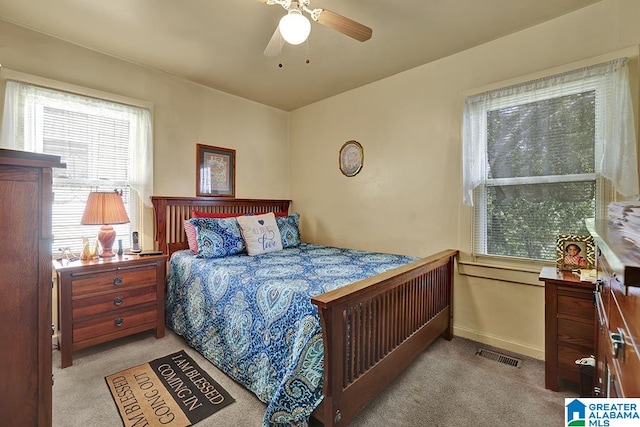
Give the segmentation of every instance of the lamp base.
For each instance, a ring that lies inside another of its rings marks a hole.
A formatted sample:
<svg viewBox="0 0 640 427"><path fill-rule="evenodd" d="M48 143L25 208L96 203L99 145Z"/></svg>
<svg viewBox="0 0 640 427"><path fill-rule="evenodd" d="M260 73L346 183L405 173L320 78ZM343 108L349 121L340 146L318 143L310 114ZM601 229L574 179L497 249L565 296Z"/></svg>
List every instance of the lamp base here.
<svg viewBox="0 0 640 427"><path fill-rule="evenodd" d="M102 225L97 238L102 248L102 251L99 256L101 258L110 258L116 255L113 253L112 248L116 237L116 233L112 226L108 225Z"/></svg>
<svg viewBox="0 0 640 427"><path fill-rule="evenodd" d="M98 256L101 258L110 258L115 256L116 254L111 251L104 251Z"/></svg>

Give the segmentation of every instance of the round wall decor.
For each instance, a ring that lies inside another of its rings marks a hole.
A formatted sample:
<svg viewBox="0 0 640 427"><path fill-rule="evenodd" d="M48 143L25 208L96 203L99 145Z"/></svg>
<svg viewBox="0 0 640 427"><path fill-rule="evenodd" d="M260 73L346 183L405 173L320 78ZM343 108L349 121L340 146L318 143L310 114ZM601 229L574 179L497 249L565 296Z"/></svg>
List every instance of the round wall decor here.
<svg viewBox="0 0 640 427"><path fill-rule="evenodd" d="M361 144L354 140L346 142L341 148L339 154L339 166L341 171L345 176L350 177L354 176L359 173L362 168L364 157L363 148Z"/></svg>

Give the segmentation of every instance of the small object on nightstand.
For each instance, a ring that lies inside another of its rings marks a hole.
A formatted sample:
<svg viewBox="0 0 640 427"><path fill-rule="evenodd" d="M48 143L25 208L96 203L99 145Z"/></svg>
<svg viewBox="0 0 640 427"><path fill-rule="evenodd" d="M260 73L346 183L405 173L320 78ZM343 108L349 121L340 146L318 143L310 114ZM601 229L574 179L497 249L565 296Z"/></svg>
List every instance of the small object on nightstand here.
<svg viewBox="0 0 640 427"><path fill-rule="evenodd" d="M90 259L89 252L90 250L88 238L84 236L82 236L83 247L82 250L80 257L82 260L86 260Z"/></svg>
<svg viewBox="0 0 640 427"><path fill-rule="evenodd" d="M162 251L142 251L137 254L142 257L147 256L161 255L163 254Z"/></svg>
<svg viewBox="0 0 640 427"><path fill-rule="evenodd" d="M137 231L133 231L135 232L132 232L132 245L131 252L133 253L137 253L141 252L141 249L139 245L139 235Z"/></svg>
<svg viewBox="0 0 640 427"><path fill-rule="evenodd" d="M97 247L97 240L92 244L87 237L83 236L82 238L83 244L83 248L81 254L80 259L84 260L88 260L92 259L96 257Z"/></svg>
<svg viewBox="0 0 640 427"><path fill-rule="evenodd" d="M595 282L597 279L597 270L595 269L584 269L580 270L580 280L584 282Z"/></svg>
<svg viewBox="0 0 640 427"><path fill-rule="evenodd" d="M118 242L118 249L117 254L118 256L122 256L123 254L123 246L122 239L119 239Z"/></svg>
<svg viewBox="0 0 640 427"><path fill-rule="evenodd" d="M71 251L69 247L64 247L66 248L59 248L60 256L60 257L56 259L65 259L68 261L72 262L78 260L78 257L74 255Z"/></svg>

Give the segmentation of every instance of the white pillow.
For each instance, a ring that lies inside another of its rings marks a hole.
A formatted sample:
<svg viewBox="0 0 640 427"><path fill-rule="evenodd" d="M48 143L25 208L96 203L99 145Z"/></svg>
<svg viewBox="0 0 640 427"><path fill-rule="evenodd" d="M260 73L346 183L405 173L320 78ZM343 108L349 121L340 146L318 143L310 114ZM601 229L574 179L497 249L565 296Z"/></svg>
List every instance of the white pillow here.
<svg viewBox="0 0 640 427"><path fill-rule="evenodd" d="M274 213L266 213L268 214L240 216L237 219L239 225L246 245L248 254L252 256L265 253L281 250L283 250L280 232L276 222Z"/></svg>

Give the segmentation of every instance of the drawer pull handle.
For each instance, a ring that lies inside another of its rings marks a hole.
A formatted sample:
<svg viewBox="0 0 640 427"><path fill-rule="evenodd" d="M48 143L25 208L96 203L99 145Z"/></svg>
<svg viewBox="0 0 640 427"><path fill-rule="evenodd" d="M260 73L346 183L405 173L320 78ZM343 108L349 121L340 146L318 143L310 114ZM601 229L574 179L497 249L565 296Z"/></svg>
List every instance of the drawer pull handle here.
<svg viewBox="0 0 640 427"><path fill-rule="evenodd" d="M120 317L114 320L114 325L115 327L119 327L123 325L124 321L124 318Z"/></svg>
<svg viewBox="0 0 640 427"><path fill-rule="evenodd" d="M113 301L115 306L119 306L123 303L124 299L123 297L115 297Z"/></svg>
<svg viewBox="0 0 640 427"><path fill-rule="evenodd" d="M622 328L618 328L618 333L610 333L610 337L613 350L612 353L612 357L615 359L619 358L624 363L624 349L625 343L624 336L624 332Z"/></svg>
<svg viewBox="0 0 640 427"><path fill-rule="evenodd" d="M602 292L604 288L604 284L602 279L598 279L595 283L595 287L593 291L593 306L596 307L598 306L597 299L597 295L601 293L603 293Z"/></svg>
<svg viewBox="0 0 640 427"><path fill-rule="evenodd" d="M113 285L117 286L121 285L124 281L123 281L122 277L115 277L113 280Z"/></svg>

